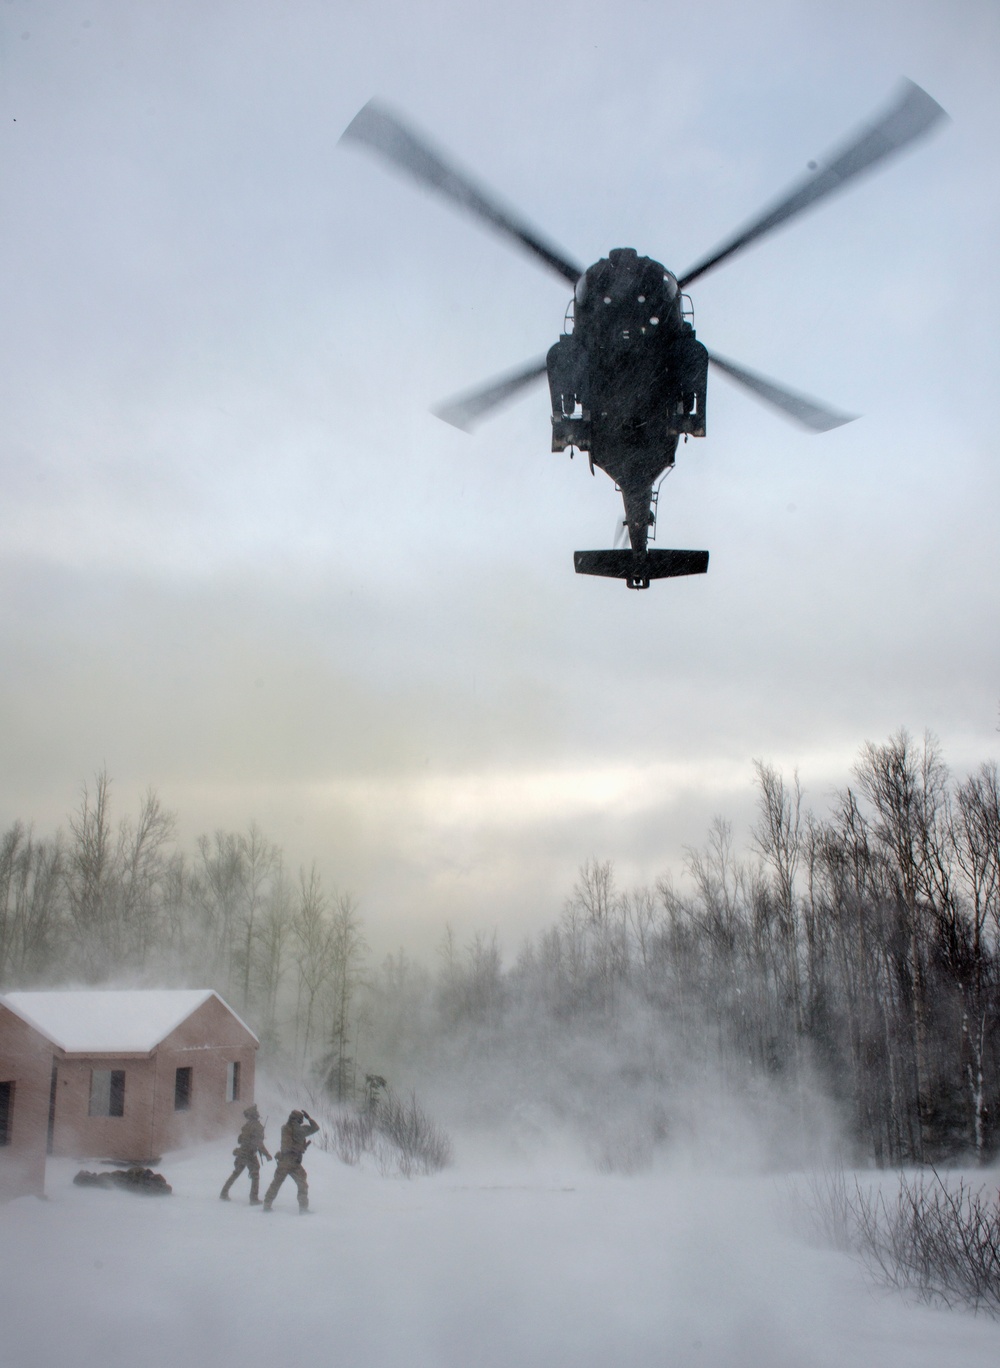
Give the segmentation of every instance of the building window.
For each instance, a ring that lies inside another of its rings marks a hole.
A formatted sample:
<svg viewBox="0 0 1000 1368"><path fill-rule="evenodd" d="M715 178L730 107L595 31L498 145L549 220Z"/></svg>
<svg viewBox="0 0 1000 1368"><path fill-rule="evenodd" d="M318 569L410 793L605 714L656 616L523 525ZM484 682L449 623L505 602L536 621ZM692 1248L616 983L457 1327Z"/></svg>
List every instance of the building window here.
<svg viewBox="0 0 1000 1368"><path fill-rule="evenodd" d="M125 1070L92 1070L89 1109L89 1116L112 1117L122 1117L124 1113Z"/></svg>
<svg viewBox="0 0 1000 1368"><path fill-rule="evenodd" d="M240 1100L240 1064L237 1060L227 1064L226 1100L230 1102Z"/></svg>
<svg viewBox="0 0 1000 1368"><path fill-rule="evenodd" d="M54 1146L55 1119L58 1087L58 1059L53 1055L50 1080L49 1105L47 1127L47 1143L46 1154L52 1154Z"/></svg>
<svg viewBox="0 0 1000 1368"><path fill-rule="evenodd" d="M0 1082L0 1146L5 1146L11 1144L12 1134L13 1108L14 1091L15 1085L13 1081Z"/></svg>
<svg viewBox="0 0 1000 1368"><path fill-rule="evenodd" d="M190 1109L192 1090L192 1067L183 1067L176 1070L175 1079L175 1092L174 1107L175 1111L185 1111Z"/></svg>

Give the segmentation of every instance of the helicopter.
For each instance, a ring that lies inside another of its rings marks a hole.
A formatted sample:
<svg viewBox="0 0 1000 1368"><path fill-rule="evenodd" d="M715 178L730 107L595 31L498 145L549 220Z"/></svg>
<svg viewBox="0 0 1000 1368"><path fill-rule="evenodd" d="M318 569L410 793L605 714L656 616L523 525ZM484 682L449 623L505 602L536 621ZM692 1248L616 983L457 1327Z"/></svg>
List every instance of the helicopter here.
<svg viewBox="0 0 1000 1368"><path fill-rule="evenodd" d="M377 101L368 101L344 131L339 141L359 143L514 241L574 286L561 335L544 356L434 410L438 417L464 430L544 375L549 379L553 451L587 452L592 474L597 467L613 479L625 506L620 528L629 545L574 553L576 573L623 579L630 589L647 589L653 579L706 573L709 551L657 549L648 544L655 530L659 482L673 468L679 440L706 436L707 375L710 364L763 401L813 433L828 431L854 419L710 351L696 338L688 286L737 253L926 134L946 116L940 105L914 82L904 81L888 107L823 161L809 162L810 174L681 275L631 248L616 248L585 270L444 156L399 116Z"/></svg>

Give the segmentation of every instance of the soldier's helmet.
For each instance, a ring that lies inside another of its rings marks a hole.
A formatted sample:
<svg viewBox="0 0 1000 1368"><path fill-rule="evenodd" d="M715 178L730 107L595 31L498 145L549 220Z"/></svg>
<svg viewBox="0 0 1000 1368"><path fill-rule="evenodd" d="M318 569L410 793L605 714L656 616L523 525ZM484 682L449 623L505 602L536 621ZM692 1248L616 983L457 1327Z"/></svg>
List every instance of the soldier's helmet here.
<svg viewBox="0 0 1000 1368"><path fill-rule="evenodd" d="M253 1119L259 1117L259 1110L255 1103L243 1110L243 1115L248 1118Z"/></svg>
<svg viewBox="0 0 1000 1368"><path fill-rule="evenodd" d="M299 1110L293 1110L289 1116L289 1122L301 1122L304 1118L303 1113Z"/></svg>

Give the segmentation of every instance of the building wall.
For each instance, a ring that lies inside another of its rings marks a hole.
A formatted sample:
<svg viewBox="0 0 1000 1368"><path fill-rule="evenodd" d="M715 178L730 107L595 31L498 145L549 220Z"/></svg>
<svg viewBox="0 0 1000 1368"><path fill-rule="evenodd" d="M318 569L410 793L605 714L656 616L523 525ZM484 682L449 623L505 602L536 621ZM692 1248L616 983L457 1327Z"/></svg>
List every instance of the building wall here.
<svg viewBox="0 0 1000 1368"><path fill-rule="evenodd" d="M104 1158L120 1160L146 1160L158 1151L150 1149L150 1118L154 1106L155 1057L129 1055L65 1056L59 1050L52 1153L58 1156L78 1158ZM96 1069L124 1070L125 1079L123 1116L89 1116L92 1071Z"/></svg>
<svg viewBox="0 0 1000 1368"><path fill-rule="evenodd" d="M256 1040L218 999L208 998L148 1056L64 1056L59 1059L53 1152L57 1155L147 1162L183 1145L239 1132L243 1109L254 1100ZM123 1116L119 1117L89 1117L91 1077L94 1068L125 1071ZM179 1112L175 1107L176 1070L191 1068L190 1108ZM240 1097L226 1101L228 1064L240 1063Z"/></svg>
<svg viewBox="0 0 1000 1368"><path fill-rule="evenodd" d="M49 1103L53 1052L52 1044L0 1003L0 1081L14 1084L9 1130L9 1143L0 1147L0 1201L27 1194L44 1195L44 1187Z"/></svg>
<svg viewBox="0 0 1000 1368"><path fill-rule="evenodd" d="M158 1142L157 1153L201 1140L217 1138L232 1133L234 1140L243 1122L242 1111L254 1101L256 1040L217 998L210 998L160 1044L156 1056L157 1082L156 1090L155 1133ZM176 1069L192 1068L191 1107L186 1111L175 1111L174 1098ZM235 1061L240 1067L239 1097L231 1101L226 1099L227 1066Z"/></svg>

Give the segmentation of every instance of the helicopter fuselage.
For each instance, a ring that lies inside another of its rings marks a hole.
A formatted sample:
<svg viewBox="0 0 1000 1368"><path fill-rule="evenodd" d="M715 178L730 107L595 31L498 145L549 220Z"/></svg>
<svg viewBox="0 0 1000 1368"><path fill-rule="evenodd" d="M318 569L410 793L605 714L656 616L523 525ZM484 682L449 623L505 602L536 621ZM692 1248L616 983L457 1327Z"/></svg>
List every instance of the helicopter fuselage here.
<svg viewBox="0 0 1000 1368"><path fill-rule="evenodd" d="M809 162L809 174L680 277L630 248L618 248L585 270L441 154L397 116L376 101L368 101L341 135L365 146L523 248L574 287L573 324L542 359L536 360L435 410L442 419L464 430L546 373L552 394L552 450L581 449L615 481L623 496L630 548L573 553L577 573L625 579L630 588L647 588L652 579L702 574L708 569L708 551L648 549L654 519L656 482L673 465L679 437L704 436L707 371L709 361L750 393L812 432L826 432L853 419L707 350L697 341L681 291L700 277L918 139L946 117L944 110L920 86L905 80L890 107L833 153L826 163Z"/></svg>
<svg viewBox="0 0 1000 1368"><path fill-rule="evenodd" d="M674 462L679 436L704 437L708 355L685 314L676 278L659 263L630 249L615 249L581 275L574 295L572 329L560 337L547 354L547 370L552 403L552 451L574 448L588 452L592 467L599 467L613 479L622 493L632 552L644 556L652 520L652 490L657 480Z"/></svg>

